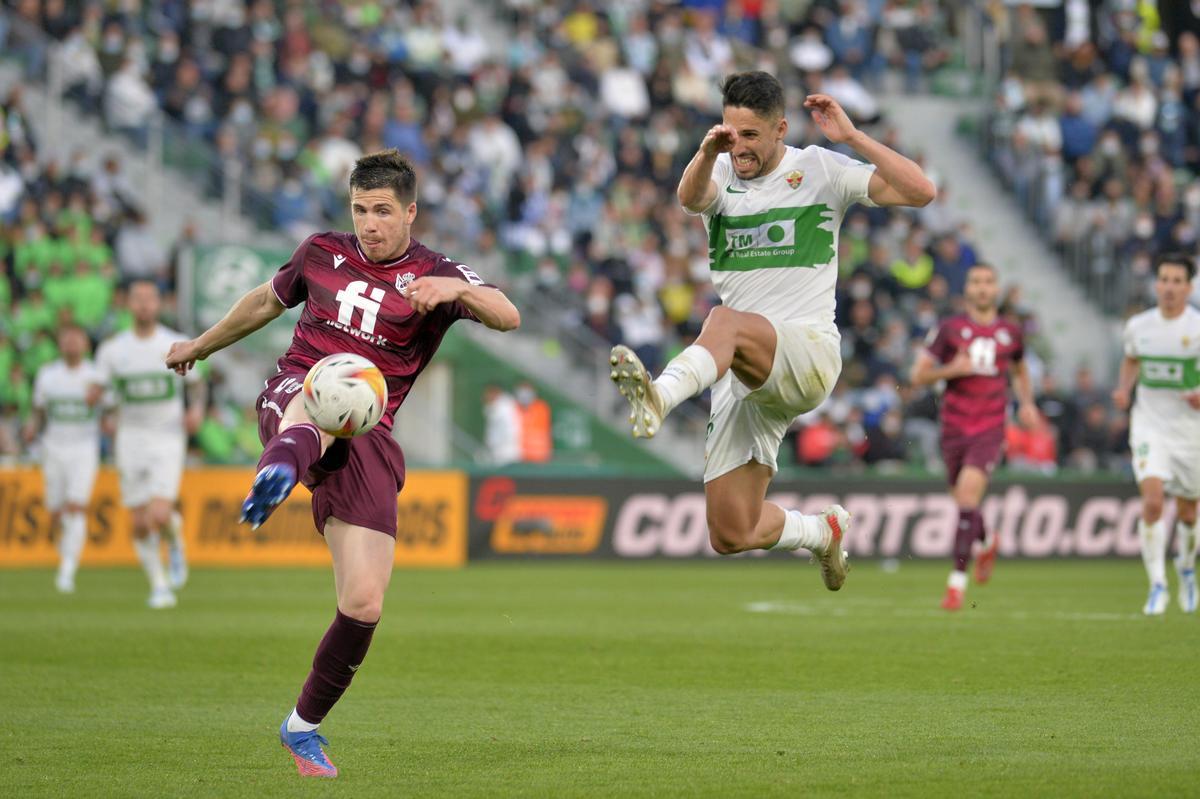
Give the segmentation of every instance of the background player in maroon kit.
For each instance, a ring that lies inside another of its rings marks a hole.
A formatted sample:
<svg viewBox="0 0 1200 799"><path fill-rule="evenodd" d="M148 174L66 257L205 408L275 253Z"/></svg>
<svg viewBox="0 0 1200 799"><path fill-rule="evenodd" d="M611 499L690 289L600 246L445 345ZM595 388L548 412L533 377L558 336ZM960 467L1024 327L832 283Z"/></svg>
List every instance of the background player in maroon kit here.
<svg viewBox="0 0 1200 799"><path fill-rule="evenodd" d="M294 710L281 726L280 737L304 776L336 776L337 771L324 752L316 728L344 692L364 658L380 614L394 559L398 494L405 476L402 452L390 433L394 414L452 323L466 318L503 332L518 327L520 314L502 292L484 283L470 268L421 245L409 235L416 212L416 176L409 161L393 149L363 157L356 164L349 181L354 234L324 233L307 238L274 277L239 300L224 318L198 338L173 345L166 365L183 374L198 361L254 332L292 306L305 304L291 344L259 398L260 435L265 445L255 482L243 508L243 519L259 526L301 479L312 491L313 518L332 554L337 602L335 619L322 639ZM298 391L309 368L323 356L339 352L357 353L373 361L386 376L390 401L381 421L371 432L353 439L335 439L317 428L306 415Z"/></svg>
<svg viewBox="0 0 1200 799"><path fill-rule="evenodd" d="M960 510L954 550L955 562L941 607L951 611L961 608L967 583L966 569L975 540L987 543L976 565L976 582L987 582L995 559L998 540L988 541L980 509L990 474L1001 457L1008 400L1008 378L1010 374L1019 403L1018 419L1023 426L1033 427L1039 419L1024 355L1022 333L1018 327L998 317L998 284L994 267L980 263L969 270L964 291L968 312L943 321L925 350L918 354L911 376L913 384L924 385L945 381L946 385L941 405L942 453L952 494Z"/></svg>

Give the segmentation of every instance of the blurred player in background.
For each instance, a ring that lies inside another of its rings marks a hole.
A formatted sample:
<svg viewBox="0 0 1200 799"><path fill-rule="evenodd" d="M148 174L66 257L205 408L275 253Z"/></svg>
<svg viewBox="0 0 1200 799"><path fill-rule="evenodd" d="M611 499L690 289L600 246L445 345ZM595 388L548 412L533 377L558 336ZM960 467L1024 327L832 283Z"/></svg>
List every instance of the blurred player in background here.
<svg viewBox="0 0 1200 799"><path fill-rule="evenodd" d="M164 372L161 366L171 347L182 335L160 324L161 294L155 282L139 279L128 287L128 304L133 320L133 328L117 334L99 346L96 362L100 377L93 389L93 400L105 391L111 392L116 409L115 459L120 479L121 503L131 511L135 548L151 586L149 606L158 609L176 606L175 592L186 583L187 573L181 519L175 508L186 454L187 434L198 429L205 411L205 387L196 373L187 376L187 406L185 411L184 378ZM167 542L169 571L164 571L160 549L160 537Z"/></svg>
<svg viewBox="0 0 1200 799"><path fill-rule="evenodd" d="M391 432L395 413L453 322L465 318L505 332L519 326L520 314L501 291L487 284L470 268L429 249L410 237L417 210L417 178L410 161L393 149L359 158L349 178L354 234L322 233L306 239L274 277L239 300L224 318L196 339L173 346L166 365L184 374L196 363L259 329L290 307L305 304L291 344L259 398L260 437L266 445L253 486L243 508L243 519L258 527L301 480L312 490L313 519L332 553L337 604L335 618L318 647L296 705L280 727L280 741L293 756L301 776L336 777L337 770L323 750L317 727L345 691L364 659L380 616L394 561L398 494L406 478L403 455ZM306 414L299 391L309 368L323 356L341 352L355 353L374 361L388 380L388 404L381 422L368 433L352 439L336 439L316 427Z"/></svg>
<svg viewBox="0 0 1200 799"><path fill-rule="evenodd" d="M60 593L74 593L75 576L86 540L86 511L92 493L99 462L100 439L98 397L92 397L89 389L101 379L93 362L88 357L90 343L86 331L75 323L60 325L57 338L61 358L41 367L35 378L33 394L33 412L25 433L27 441L32 442L40 430L46 507L50 514L52 528L60 523L58 544L60 564L55 583Z"/></svg>
<svg viewBox="0 0 1200 799"><path fill-rule="evenodd" d="M762 71L731 74L723 85L723 121L709 130L678 184L677 197L688 214L701 216L709 233L712 282L723 304L711 311L696 342L673 359L653 382L633 350L620 344L612 349L613 380L631 404L634 437L654 435L673 407L713 386L704 475L708 527L713 548L723 555L752 549L809 550L818 558L826 588L839 590L848 570L841 542L850 518L837 504L818 515L805 515L765 501L768 486L777 470L777 452L785 434L795 417L816 407L829 395L841 371L840 336L834 320L838 233L845 210L853 204L922 206L934 199L935 188L918 165L856 129L840 105L827 95L810 95L804 103L816 125L831 142L846 144L872 163L868 165L822 147L793 148L784 143L788 128L782 87L776 78Z"/></svg>
<svg viewBox="0 0 1200 799"><path fill-rule="evenodd" d="M1124 329L1124 354L1112 400L1119 410L1129 409L1132 389L1137 384L1137 394L1131 411L1129 440L1135 477L1142 498L1142 515L1139 525L1142 554L1151 588L1142 612L1149 616L1164 614L1168 601L1165 559L1168 539L1163 516L1165 495L1176 497L1177 569L1180 579L1178 602L1185 613L1194 613L1197 606L1197 586L1195 577L1197 501L1200 496L1200 312L1187 303L1196 267L1191 257L1181 254L1160 255L1155 265L1157 306L1129 318Z"/></svg>
<svg viewBox="0 0 1200 799"><path fill-rule="evenodd" d="M945 380L945 390L941 404L941 450L951 491L960 511L954 547L954 568L950 575L942 606L946 610L961 609L968 581L967 568L975 541L985 545L976 565L976 582L985 583L990 577L998 549L998 538L987 534L980 508L992 471L1002 456L1007 414L1009 375L1018 401L1018 420L1024 427L1034 427L1040 420L1025 359L1021 328L998 317L998 281L993 266L978 263L968 271L964 292L967 303L966 313L943 321L932 334L926 349L918 354L910 377L914 385L931 385Z"/></svg>

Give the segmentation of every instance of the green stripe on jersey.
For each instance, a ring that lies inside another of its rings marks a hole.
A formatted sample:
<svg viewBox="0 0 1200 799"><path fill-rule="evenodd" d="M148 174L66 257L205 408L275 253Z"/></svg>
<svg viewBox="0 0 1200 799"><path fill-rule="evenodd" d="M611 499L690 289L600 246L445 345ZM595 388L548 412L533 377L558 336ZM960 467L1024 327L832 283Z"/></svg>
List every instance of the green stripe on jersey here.
<svg viewBox="0 0 1200 799"><path fill-rule="evenodd" d="M174 398L176 391L176 383L174 375L167 373L164 368L163 373L153 372L118 376L115 381L117 392L122 401L131 403L163 401Z"/></svg>
<svg viewBox="0 0 1200 799"><path fill-rule="evenodd" d="M1195 357L1188 358L1139 356L1140 370L1139 384L1151 388L1190 390L1200 387L1200 368Z"/></svg>
<svg viewBox="0 0 1200 799"><path fill-rule="evenodd" d="M763 213L738 216L715 215L710 221L709 244L710 268L714 271L742 271L790 267L811 268L831 263L835 256L833 245L834 233L820 226L832 222L832 209L823 203L809 206L777 208Z"/></svg>
<svg viewBox="0 0 1200 799"><path fill-rule="evenodd" d="M47 403L47 416L49 420L57 422L86 422L96 417L96 408L87 404L85 400L74 398L50 398Z"/></svg>

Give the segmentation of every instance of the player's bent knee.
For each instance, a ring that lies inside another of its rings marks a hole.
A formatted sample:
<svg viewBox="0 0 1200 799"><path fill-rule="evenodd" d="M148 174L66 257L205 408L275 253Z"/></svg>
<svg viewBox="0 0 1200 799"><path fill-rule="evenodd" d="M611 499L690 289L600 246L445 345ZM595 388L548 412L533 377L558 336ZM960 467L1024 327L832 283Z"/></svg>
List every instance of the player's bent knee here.
<svg viewBox="0 0 1200 799"><path fill-rule="evenodd" d="M737 525L725 524L709 519L709 532L710 544L717 553L723 555L730 555L745 551L750 548L750 540L752 531Z"/></svg>
<svg viewBox="0 0 1200 799"><path fill-rule="evenodd" d="M345 597L339 601L338 608L343 614L358 621L370 624L378 621L382 615L383 593L363 592Z"/></svg>

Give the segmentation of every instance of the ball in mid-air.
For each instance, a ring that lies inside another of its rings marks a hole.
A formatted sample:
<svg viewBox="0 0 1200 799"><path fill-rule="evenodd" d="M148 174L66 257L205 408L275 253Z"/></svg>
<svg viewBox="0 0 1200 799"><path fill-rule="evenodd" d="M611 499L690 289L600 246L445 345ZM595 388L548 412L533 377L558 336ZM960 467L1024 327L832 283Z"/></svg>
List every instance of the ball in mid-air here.
<svg viewBox="0 0 1200 799"><path fill-rule="evenodd" d="M317 427L335 437L349 438L369 432L380 420L386 407L388 395L386 381L381 371L368 358L348 353L328 355L315 363L306 376L302 391L304 407L308 416Z"/></svg>

